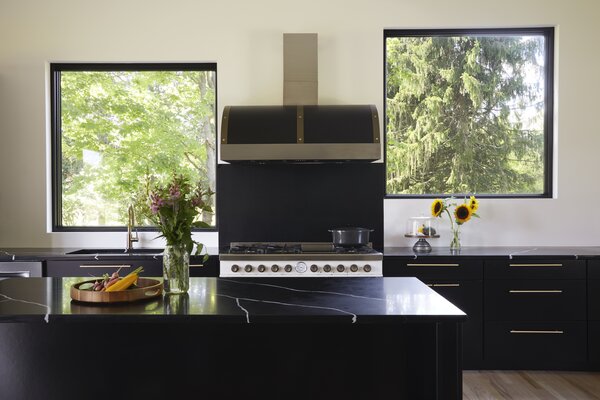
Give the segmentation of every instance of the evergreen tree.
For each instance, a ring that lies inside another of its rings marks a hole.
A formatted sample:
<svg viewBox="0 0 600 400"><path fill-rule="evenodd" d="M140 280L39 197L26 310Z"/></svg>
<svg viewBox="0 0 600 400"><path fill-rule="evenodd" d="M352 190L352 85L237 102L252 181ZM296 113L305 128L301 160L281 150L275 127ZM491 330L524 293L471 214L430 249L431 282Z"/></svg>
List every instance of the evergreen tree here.
<svg viewBox="0 0 600 400"><path fill-rule="evenodd" d="M441 194L488 193L493 194L542 193L544 189L543 72L543 36L491 36L417 37L395 37L387 39L386 75L387 79L387 192L391 194Z"/></svg>

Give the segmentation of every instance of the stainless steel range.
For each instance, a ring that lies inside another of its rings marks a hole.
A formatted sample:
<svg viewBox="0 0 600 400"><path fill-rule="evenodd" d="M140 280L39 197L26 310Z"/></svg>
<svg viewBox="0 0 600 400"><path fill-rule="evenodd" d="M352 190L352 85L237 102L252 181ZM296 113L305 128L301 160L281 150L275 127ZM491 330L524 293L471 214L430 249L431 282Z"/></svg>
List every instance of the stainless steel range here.
<svg viewBox="0 0 600 400"><path fill-rule="evenodd" d="M341 247L335 246L331 243L311 242L290 243L280 242L255 243L251 242L234 242L220 253L220 277L349 277L382 276L382 253L369 246L355 247Z"/></svg>

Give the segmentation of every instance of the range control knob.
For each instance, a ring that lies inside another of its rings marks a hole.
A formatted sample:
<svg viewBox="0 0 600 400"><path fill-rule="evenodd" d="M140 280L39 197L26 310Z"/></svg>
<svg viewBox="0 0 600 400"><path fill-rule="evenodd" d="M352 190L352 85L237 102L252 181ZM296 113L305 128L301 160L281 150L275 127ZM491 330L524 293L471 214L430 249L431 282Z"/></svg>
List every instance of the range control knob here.
<svg viewBox="0 0 600 400"><path fill-rule="evenodd" d="M369 272L373 269L372 268L369 264L365 264L367 265L364 265L363 269L365 272Z"/></svg>
<svg viewBox="0 0 600 400"><path fill-rule="evenodd" d="M266 268L264 264L263 266L262 264L258 266L258 271L262 273L263 272L265 272Z"/></svg>
<svg viewBox="0 0 600 400"><path fill-rule="evenodd" d="M356 264L352 264L350 267L350 270L353 272L357 272L358 270L358 266Z"/></svg>
<svg viewBox="0 0 600 400"><path fill-rule="evenodd" d="M252 272L253 268L251 264L250 266L249 264L244 267L245 272Z"/></svg>
<svg viewBox="0 0 600 400"><path fill-rule="evenodd" d="M307 265L303 262L298 262L295 268L296 272L301 273L303 273L307 271Z"/></svg>
<svg viewBox="0 0 600 400"><path fill-rule="evenodd" d="M287 264L284 268L285 272L289 272L288 273L292 271L292 266L288 264L288 266Z"/></svg>
<svg viewBox="0 0 600 400"><path fill-rule="evenodd" d="M330 265L329 264L325 264L327 265L324 265L323 270L325 272L331 272L332 269Z"/></svg>
<svg viewBox="0 0 600 400"><path fill-rule="evenodd" d="M311 272L317 272L318 270L318 266L314 264L310 267Z"/></svg>
<svg viewBox="0 0 600 400"><path fill-rule="evenodd" d="M239 271L240 269L240 267L238 265L234 264L233 266L232 264L231 271L235 273Z"/></svg>
<svg viewBox="0 0 600 400"><path fill-rule="evenodd" d="M278 272L280 268L279 267L279 266L275 264L276 265L272 265L271 267L271 271L274 272Z"/></svg>
<svg viewBox="0 0 600 400"><path fill-rule="evenodd" d="M341 264L339 264L336 269L337 269L338 272L344 272L345 268L345 266Z"/></svg>

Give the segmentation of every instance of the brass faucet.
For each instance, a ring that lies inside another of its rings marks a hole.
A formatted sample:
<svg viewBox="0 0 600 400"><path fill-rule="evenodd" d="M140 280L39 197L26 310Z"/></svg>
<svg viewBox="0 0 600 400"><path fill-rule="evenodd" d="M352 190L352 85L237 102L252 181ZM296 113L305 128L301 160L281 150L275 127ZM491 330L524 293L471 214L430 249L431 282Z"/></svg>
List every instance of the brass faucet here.
<svg viewBox="0 0 600 400"><path fill-rule="evenodd" d="M135 225L135 220L134 209L131 204L128 208L128 214L127 237L127 245L126 250L129 251L133 249L132 242L139 242L137 231L133 232Z"/></svg>

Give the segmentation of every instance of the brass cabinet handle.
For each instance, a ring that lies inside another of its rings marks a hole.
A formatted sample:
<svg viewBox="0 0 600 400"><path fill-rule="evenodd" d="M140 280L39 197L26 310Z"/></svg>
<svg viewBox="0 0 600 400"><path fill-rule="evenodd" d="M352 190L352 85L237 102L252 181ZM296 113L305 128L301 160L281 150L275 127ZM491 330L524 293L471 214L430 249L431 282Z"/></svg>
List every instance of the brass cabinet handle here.
<svg viewBox="0 0 600 400"><path fill-rule="evenodd" d="M408 262L407 267L458 267L461 265L457 263L417 263L413 264Z"/></svg>
<svg viewBox="0 0 600 400"><path fill-rule="evenodd" d="M131 268L131 265L126 265L122 264L116 265L98 264L100 265L81 265L78 267L83 268Z"/></svg>
<svg viewBox="0 0 600 400"><path fill-rule="evenodd" d="M563 263L521 263L512 263L508 265L511 267L563 267Z"/></svg>
<svg viewBox="0 0 600 400"><path fill-rule="evenodd" d="M189 267L191 268L195 268L204 267L204 264L190 264Z"/></svg>
<svg viewBox="0 0 600 400"><path fill-rule="evenodd" d="M510 330L511 335L512 334L564 334L564 330Z"/></svg>
<svg viewBox="0 0 600 400"><path fill-rule="evenodd" d="M460 284L458 283L436 283L434 284L427 284L427 286L432 287L460 287Z"/></svg>
<svg viewBox="0 0 600 400"><path fill-rule="evenodd" d="M555 293L563 293L563 290L509 290L508 292L513 294L530 293L538 293L542 294Z"/></svg>

